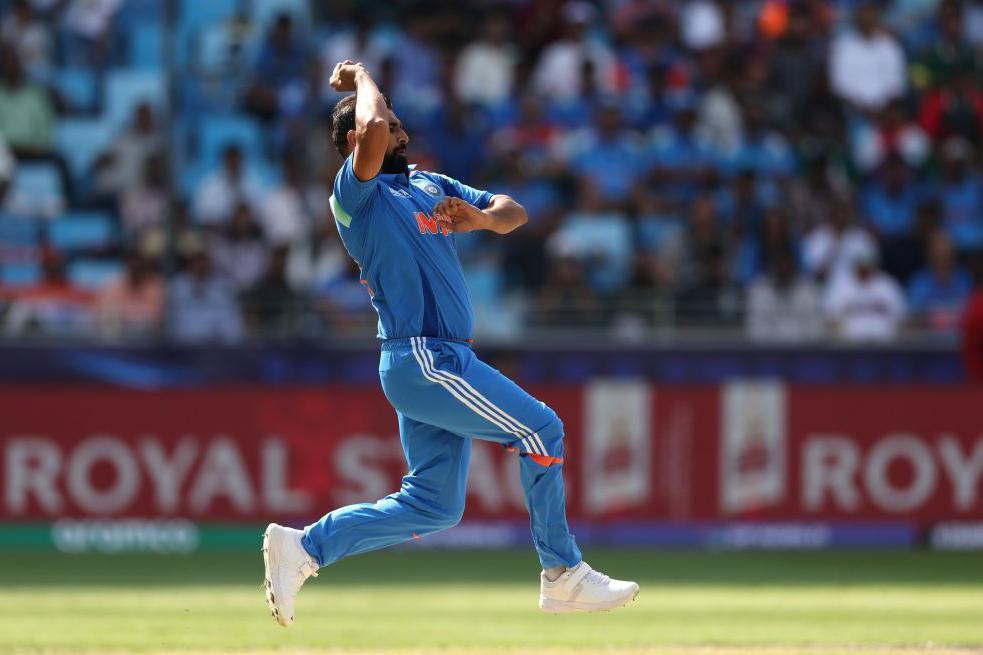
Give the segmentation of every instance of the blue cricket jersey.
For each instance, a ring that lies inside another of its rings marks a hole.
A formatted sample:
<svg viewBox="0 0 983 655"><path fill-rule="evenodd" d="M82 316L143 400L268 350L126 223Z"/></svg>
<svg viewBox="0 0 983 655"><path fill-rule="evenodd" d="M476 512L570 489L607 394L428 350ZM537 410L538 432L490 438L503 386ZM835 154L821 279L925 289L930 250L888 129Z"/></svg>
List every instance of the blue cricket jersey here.
<svg viewBox="0 0 983 655"><path fill-rule="evenodd" d="M455 235L441 227L432 213L434 206L445 196L458 197L480 209L487 207L492 197L490 193L472 188L444 175L414 170L407 174L379 174L373 179L362 181L355 176L351 154L335 178L331 206L342 241L347 251L361 268L361 279L379 316L378 336L383 339L425 336L464 341L472 337L473 309L455 244Z"/></svg>

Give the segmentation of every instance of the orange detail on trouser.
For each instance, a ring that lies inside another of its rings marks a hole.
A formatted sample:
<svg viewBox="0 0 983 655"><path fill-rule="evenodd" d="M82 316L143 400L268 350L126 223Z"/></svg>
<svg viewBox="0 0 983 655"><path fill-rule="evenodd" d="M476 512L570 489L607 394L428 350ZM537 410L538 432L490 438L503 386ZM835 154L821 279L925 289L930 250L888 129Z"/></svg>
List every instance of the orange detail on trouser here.
<svg viewBox="0 0 983 655"><path fill-rule="evenodd" d="M531 453L526 454L536 463L542 466L547 467L553 464L562 464L564 459L560 458Z"/></svg>

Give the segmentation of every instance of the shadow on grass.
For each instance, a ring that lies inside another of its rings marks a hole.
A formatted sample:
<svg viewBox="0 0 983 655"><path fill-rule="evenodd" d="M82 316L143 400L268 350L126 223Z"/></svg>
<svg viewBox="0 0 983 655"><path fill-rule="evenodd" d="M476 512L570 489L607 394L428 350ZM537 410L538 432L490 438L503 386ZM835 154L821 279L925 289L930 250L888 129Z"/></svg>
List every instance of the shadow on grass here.
<svg viewBox="0 0 983 655"><path fill-rule="evenodd" d="M983 553L936 553L925 551L728 552L717 553L595 549L585 554L592 565L612 575L657 584L681 586L709 585L732 586L763 585L851 585L855 586L916 585L983 586ZM256 552L204 552L187 555L162 555L140 554L110 555L5 552L0 560L0 587L111 586L123 587L189 585L258 585L262 577L262 561L258 547ZM535 582L540 568L533 551L430 551L403 549L349 558L322 571L334 585L368 585L529 584Z"/></svg>

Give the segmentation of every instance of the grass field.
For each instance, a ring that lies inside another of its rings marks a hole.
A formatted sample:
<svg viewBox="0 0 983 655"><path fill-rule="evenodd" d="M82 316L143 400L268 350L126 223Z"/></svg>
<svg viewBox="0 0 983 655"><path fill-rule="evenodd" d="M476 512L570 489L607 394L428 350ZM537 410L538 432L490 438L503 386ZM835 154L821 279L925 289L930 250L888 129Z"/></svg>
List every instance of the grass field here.
<svg viewBox="0 0 983 655"><path fill-rule="evenodd" d="M556 655L596 653L758 654L868 652L983 652L983 554L912 552L768 553L676 553L641 551L591 551L590 562L614 575L633 576L643 585L638 601L617 612L574 616L544 615L536 608L538 567L532 552L440 552L411 549L353 558L325 570L304 589L298 604L297 625L283 630L268 616L261 588L261 557L257 552L164 557L147 555L107 556L3 553L0 563L0 653L285 653L303 655L319 653L486 655Z"/></svg>

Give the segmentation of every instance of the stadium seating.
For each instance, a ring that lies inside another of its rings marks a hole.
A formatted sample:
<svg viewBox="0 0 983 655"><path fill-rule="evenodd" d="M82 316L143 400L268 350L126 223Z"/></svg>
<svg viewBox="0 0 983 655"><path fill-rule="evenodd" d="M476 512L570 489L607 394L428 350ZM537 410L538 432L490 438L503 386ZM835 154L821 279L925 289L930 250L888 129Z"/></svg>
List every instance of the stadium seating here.
<svg viewBox="0 0 983 655"><path fill-rule="evenodd" d="M253 19L262 26L269 23L282 13L289 13L293 18L296 24L303 26L310 24L309 3L305 0L249 0L251 5L250 12Z"/></svg>
<svg viewBox="0 0 983 655"><path fill-rule="evenodd" d="M106 214L99 212L74 212L66 215L59 220L52 222L49 228L49 241L52 246L62 252L83 251L97 251L107 248L115 242L115 229L111 218Z"/></svg>
<svg viewBox="0 0 983 655"><path fill-rule="evenodd" d="M163 27L155 23L145 23L141 22L134 26L129 35L129 63L132 68L140 70L158 70L162 68L165 60L165 45Z"/></svg>
<svg viewBox="0 0 983 655"><path fill-rule="evenodd" d="M73 112L82 113L92 113L98 109L98 95L99 86L94 73L91 69L73 68L64 68L53 71L52 78L52 84Z"/></svg>
<svg viewBox="0 0 983 655"><path fill-rule="evenodd" d="M3 286L15 288L33 286L37 284L42 280L43 274L40 264L35 262L4 263L0 264L0 282Z"/></svg>
<svg viewBox="0 0 983 655"><path fill-rule="evenodd" d="M108 76L106 82L106 107L105 118L112 127L120 129L127 125L136 106L145 101L150 102L156 111L161 111L166 105L167 93L165 76L162 70L148 71L124 70L114 70Z"/></svg>
<svg viewBox="0 0 983 655"><path fill-rule="evenodd" d="M117 260L107 260L82 258L73 261L68 265L67 276L68 280L79 289L90 291L96 291L100 289L119 275L123 269L122 263Z"/></svg>
<svg viewBox="0 0 983 655"><path fill-rule="evenodd" d="M98 156L109 147L116 133L115 126L102 119L78 119L66 118L59 122L56 137L59 151L66 160L74 180L79 180L83 179Z"/></svg>
<svg viewBox="0 0 983 655"><path fill-rule="evenodd" d="M211 116L202 121L197 131L198 153L196 160L201 162L209 169L215 166L220 160L225 146L233 142L238 144L247 160L257 160L263 158L263 136L262 129L256 121L248 117L240 115L229 115L227 116Z"/></svg>

